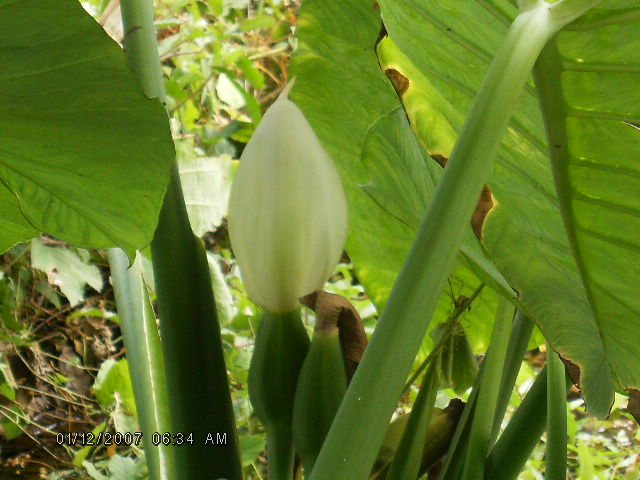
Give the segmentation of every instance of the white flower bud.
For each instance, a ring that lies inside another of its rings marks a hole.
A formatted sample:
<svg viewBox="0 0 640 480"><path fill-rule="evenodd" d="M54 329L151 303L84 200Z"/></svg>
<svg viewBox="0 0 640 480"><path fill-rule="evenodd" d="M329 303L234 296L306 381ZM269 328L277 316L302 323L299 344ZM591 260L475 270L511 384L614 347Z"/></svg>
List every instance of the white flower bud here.
<svg viewBox="0 0 640 480"><path fill-rule="evenodd" d="M273 312L288 312L298 307L298 298L321 288L332 272L342 252L347 233L347 204L338 172L301 111L288 97L289 85L267 111L243 152L229 199L228 223L231 241L246 289L250 297L262 307Z"/></svg>

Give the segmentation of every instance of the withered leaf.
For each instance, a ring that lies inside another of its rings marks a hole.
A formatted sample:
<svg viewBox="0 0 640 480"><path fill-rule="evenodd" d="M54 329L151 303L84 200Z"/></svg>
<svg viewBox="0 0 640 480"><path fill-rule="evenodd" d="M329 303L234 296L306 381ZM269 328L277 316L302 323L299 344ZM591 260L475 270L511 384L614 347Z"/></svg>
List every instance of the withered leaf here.
<svg viewBox="0 0 640 480"><path fill-rule="evenodd" d="M363 322L354 306L345 297L319 290L298 299L301 303L315 312L317 320L316 321L315 330L338 330L348 383L351 380L368 344Z"/></svg>
<svg viewBox="0 0 640 480"><path fill-rule="evenodd" d="M490 188L485 183L481 193L471 220L472 226L475 234L478 239L482 239L482 229L485 218L493 206L494 204L492 194ZM448 159L440 154L431 154L431 158L444 168L446 166Z"/></svg>

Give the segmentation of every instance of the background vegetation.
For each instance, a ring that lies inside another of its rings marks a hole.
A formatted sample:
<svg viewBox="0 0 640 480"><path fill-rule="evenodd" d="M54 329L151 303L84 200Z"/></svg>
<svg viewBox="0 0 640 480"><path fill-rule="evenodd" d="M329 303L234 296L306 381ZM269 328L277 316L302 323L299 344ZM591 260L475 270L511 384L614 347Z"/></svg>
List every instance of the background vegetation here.
<svg viewBox="0 0 640 480"><path fill-rule="evenodd" d="M145 477L144 453L141 448L59 446L55 434L73 432L137 432L136 411L104 252L76 249L50 237L40 237L3 255L0 270L0 457L3 468L0 478L84 478L125 480ZM157 32L173 133L192 226L206 242L222 327L236 417L247 478L265 478L264 439L261 425L253 417L246 391L247 371L251 354L257 308L245 295L231 255L225 221L227 196L236 161L262 115L288 81L288 61L295 44L297 1L210 0L206 1L162 0L156 2ZM570 477L581 480L604 479L640 479L640 434L635 423L624 410L626 399L618 396L610 418L604 422L585 415L580 395L573 391L569 405ZM326 289L351 299L371 332L378 312L361 287L345 255ZM471 315L495 305L495 297L486 289L459 316L459 330L467 333L475 355L485 351L491 326L470 322ZM457 270L446 290L435 326L474 293L477 284L464 270ZM518 380L518 392L512 397L511 408L517 406L544 360L543 338L536 333L529 356ZM91 0L84 5L116 40L121 39L117 3ZM541 479L544 439L521 475L521 479ZM458 395L452 388L440 391L437 406L442 407ZM407 405L414 399L416 388L406 396ZM312 312L305 312L308 327L312 326ZM431 338L425 340L424 351L429 352Z"/></svg>

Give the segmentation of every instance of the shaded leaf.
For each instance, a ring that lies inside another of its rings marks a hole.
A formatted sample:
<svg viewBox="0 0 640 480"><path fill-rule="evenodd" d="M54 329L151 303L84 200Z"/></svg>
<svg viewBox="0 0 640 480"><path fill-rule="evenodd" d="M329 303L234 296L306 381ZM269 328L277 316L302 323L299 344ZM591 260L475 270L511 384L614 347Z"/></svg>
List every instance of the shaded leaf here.
<svg viewBox="0 0 640 480"><path fill-rule="evenodd" d="M239 435L239 444L241 452L242 452L243 466L247 466L256 460L265 448L265 440L264 436L258 435Z"/></svg>
<svg viewBox="0 0 640 480"><path fill-rule="evenodd" d="M166 114L160 102L145 98L127 65L122 50L83 9L78 1L54 0L43 3L36 0L13 1L1 0L0 5L0 63L8 66L0 74L0 179L17 197L12 200L3 189L0 199L3 209L1 247L33 237L33 231L43 231L79 246L98 248L118 246L130 251L148 245L153 235L174 155Z"/></svg>
<svg viewBox="0 0 640 480"><path fill-rule="evenodd" d="M15 404L3 409L0 421L0 431L7 440L11 440L20 436L24 433L24 429L27 428L27 421L24 419L27 418L27 414L19 405Z"/></svg>
<svg viewBox="0 0 640 480"><path fill-rule="evenodd" d="M213 252L206 251L210 271L211 279L219 322L222 327L227 326L233 319L238 311L234 299L229 286L226 281L221 267L219 264L219 260Z"/></svg>

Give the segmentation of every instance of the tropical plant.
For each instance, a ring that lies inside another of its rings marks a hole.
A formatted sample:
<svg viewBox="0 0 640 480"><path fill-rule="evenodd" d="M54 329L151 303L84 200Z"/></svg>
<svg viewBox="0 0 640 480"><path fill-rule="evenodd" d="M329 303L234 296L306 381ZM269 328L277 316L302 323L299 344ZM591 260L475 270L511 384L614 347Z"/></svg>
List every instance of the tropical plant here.
<svg viewBox="0 0 640 480"><path fill-rule="evenodd" d="M462 0L452 3L399 0L323 2L305 0L296 27L297 49L290 68L297 79L272 108L286 103L297 120L266 114L263 125L281 129L276 144L305 122L306 145L314 149L316 160L335 163L347 198L349 221L346 249L363 286L381 314L368 346L361 321L348 302L319 292L293 290L318 318L311 346L288 291L284 312L265 311L249 376L252 401L267 430L271 480L289 480L300 473L294 462L294 447L301 455L306 479L418 479L428 473L442 479L515 479L546 429L546 479L567 477L567 379L579 386L590 414L607 417L617 391L630 397L629 409L638 416L640 305L633 286L640 270L638 237L640 125L640 59L634 34L640 27L640 3L636 0ZM121 0L125 55L74 0L0 2L0 58L13 67L0 74L4 147L0 156L3 250L43 232L80 247L107 248L150 476L154 479L242 478L243 474L217 310L206 251L190 224L163 103L165 95L150 1ZM326 278L305 278L307 266L326 276L340 248L344 215L334 197L343 195L321 166L315 179L331 194L305 224L303 235L272 236L282 263L294 262L293 279L315 290ZM232 195L243 219L238 251L254 300L274 311L280 308L255 289L266 281L248 231L254 210L247 198L273 198L273 192L286 191L303 174L290 162L260 180L243 178ZM547 342L547 364L504 429L502 423L535 323ZM390 421L402 394L425 372L410 414ZM287 214L294 210L272 209L256 222L255 243ZM161 336L142 270L143 255L151 256ZM470 394L442 409L433 407L442 385ZM246 149L248 158L272 147L258 128ZM245 90L226 75L257 123L262 115ZM449 278L465 278L465 297L442 294ZM310 242L307 230L317 226L332 247ZM478 367L471 344L486 343L486 354ZM300 259L315 259L307 246L326 254L301 266ZM218 139L210 134L206 149L215 151ZM466 329L458 319L472 305ZM154 442L154 432L168 433L167 441ZM309 428L315 410L322 421ZM252 126L236 124L248 137Z"/></svg>

